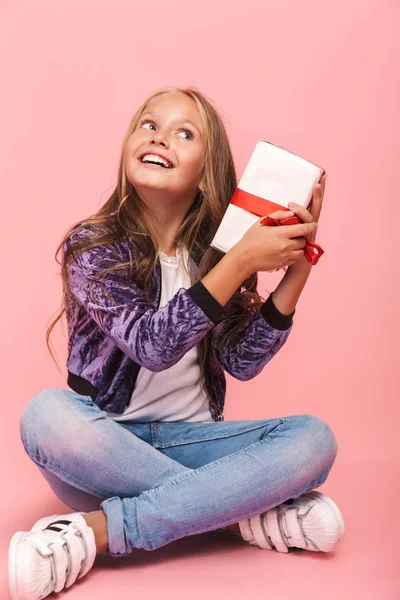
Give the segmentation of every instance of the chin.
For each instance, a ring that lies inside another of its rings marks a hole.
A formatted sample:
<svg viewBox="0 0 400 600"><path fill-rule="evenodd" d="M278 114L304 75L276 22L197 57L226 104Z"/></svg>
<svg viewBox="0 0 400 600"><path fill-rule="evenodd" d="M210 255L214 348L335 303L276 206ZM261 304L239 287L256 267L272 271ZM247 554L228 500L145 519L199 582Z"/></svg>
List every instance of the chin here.
<svg viewBox="0 0 400 600"><path fill-rule="evenodd" d="M142 180L140 179L135 180L132 184L135 188L139 189L140 188L147 188L165 190L170 189L169 187L165 185L166 184L162 182L158 182L152 181L149 177L148 179L144 178ZM171 193L173 193L173 190L171 190Z"/></svg>

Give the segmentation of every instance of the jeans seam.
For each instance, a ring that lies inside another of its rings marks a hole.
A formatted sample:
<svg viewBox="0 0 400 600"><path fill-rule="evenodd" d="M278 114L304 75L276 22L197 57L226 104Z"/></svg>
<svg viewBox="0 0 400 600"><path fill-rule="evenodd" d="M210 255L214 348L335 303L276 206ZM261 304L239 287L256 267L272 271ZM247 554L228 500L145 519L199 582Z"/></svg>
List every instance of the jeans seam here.
<svg viewBox="0 0 400 600"><path fill-rule="evenodd" d="M265 424L260 424L244 429L240 431L223 434L218 435L201 437L195 439L172 442L167 445L160 444L160 448L164 449L175 446L188 444L218 439L222 439L239 435L264 427L265 427ZM280 431L286 424L286 418L276 419L282 422L279 425L265 437L269 437L276 431Z"/></svg>
<svg viewBox="0 0 400 600"><path fill-rule="evenodd" d="M156 421L152 421L150 424L151 438L152 442L152 446L157 449L159 449L158 432L158 425Z"/></svg>
<svg viewBox="0 0 400 600"><path fill-rule="evenodd" d="M226 462L234 456L246 452L269 439L279 432L285 429L287 425L287 419L281 419L282 423L261 440L230 454L213 461L175 478L171 481L169 481L148 490L143 490L142 495L151 493L164 487L174 485L179 483L187 478L195 476L197 472L205 470L219 463Z"/></svg>

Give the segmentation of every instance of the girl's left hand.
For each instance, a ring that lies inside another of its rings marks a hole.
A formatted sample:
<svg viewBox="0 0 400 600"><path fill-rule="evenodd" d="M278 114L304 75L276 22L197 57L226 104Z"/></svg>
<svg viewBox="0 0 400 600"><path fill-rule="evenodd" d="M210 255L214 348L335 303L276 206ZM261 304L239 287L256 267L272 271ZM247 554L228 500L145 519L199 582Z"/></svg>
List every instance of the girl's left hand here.
<svg viewBox="0 0 400 600"><path fill-rule="evenodd" d="M298 204L294 203L288 203L288 209L297 215L301 223L318 222L322 208L322 204L325 190L326 177L326 173L324 173L319 182L313 188L313 194L309 210ZM305 239L310 241L315 242L316 232L305 236Z"/></svg>

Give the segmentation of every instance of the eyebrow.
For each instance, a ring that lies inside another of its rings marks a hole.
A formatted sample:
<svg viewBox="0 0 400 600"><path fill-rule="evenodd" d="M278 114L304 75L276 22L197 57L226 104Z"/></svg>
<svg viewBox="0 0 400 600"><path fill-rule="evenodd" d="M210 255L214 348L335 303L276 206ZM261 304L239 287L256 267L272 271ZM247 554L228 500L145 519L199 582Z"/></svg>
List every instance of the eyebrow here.
<svg viewBox="0 0 400 600"><path fill-rule="evenodd" d="M183 118L179 119L176 119L176 122L179 123L190 123L199 133L201 136L201 132L197 126L192 122L189 119ZM155 113L151 111L147 111L141 115L143 117L146 115L158 116Z"/></svg>

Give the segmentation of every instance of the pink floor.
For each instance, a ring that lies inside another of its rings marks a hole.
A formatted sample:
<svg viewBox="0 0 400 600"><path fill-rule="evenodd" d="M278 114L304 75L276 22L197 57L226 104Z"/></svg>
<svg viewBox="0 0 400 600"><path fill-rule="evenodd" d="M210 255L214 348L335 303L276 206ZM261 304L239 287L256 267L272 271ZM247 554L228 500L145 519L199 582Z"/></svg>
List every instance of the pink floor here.
<svg viewBox="0 0 400 600"><path fill-rule="evenodd" d="M105 599L145 598L149 600L172 599L225 599L250 597L258 599L287 600L396 600L400 599L400 563L397 544L400 531L398 512L399 504L390 481L389 457L380 456L373 460L349 462L343 452L337 459L326 482L318 489L331 496L341 508L347 529L344 541L334 552L327 554L291 549L288 555L251 546L231 533L205 533L180 539L152 552L138 550L123 559L114 559L105 555L98 556L92 570L71 588L51 597L100 600ZM15 531L30 529L37 519L45 515L70 512L69 508L59 501L19 446L13 464L8 466L7 480L12 482L12 471L25 474L14 481L2 495L2 529L0 555L2 563L0 587L0 600L9 599L7 576L7 557L9 540Z"/></svg>

